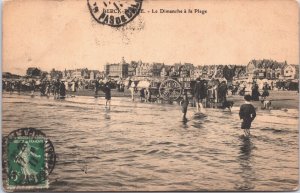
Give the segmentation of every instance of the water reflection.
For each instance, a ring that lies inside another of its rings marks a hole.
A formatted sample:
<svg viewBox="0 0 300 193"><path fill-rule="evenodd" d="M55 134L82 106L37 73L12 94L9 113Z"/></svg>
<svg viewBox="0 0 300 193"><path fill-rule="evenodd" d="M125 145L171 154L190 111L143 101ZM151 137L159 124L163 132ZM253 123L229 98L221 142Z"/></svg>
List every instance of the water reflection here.
<svg viewBox="0 0 300 193"><path fill-rule="evenodd" d="M140 103L126 98L113 98L111 110L107 111L105 107L105 102L104 98L82 97L68 98L64 100L56 100L52 98L9 95L3 94L3 107L2 130L4 136L16 129L23 127L35 127L40 129L52 140L58 155L57 165L49 179L50 187L49 191L151 191L192 190L192 191L211 190L265 191L270 190L290 190L298 185L297 161L298 149L298 110L289 109L288 113L281 111L273 111L267 113L257 110L258 115L253 124L252 139L238 137L244 132L240 128L240 120L238 116L238 107L233 108L231 112L215 109L206 109L206 113L195 113L191 107L188 112L188 123L182 122L182 113L178 105ZM254 180L258 177L265 180Z"/></svg>
<svg viewBox="0 0 300 193"><path fill-rule="evenodd" d="M186 120L182 120L182 128L186 129L190 126L188 126L188 121Z"/></svg>
<svg viewBox="0 0 300 193"><path fill-rule="evenodd" d="M245 136L243 135L240 137L241 143L238 159L237 159L239 163L240 167L240 175L242 180L239 185L238 183L237 185L237 189L242 191L246 191L253 190L255 187L253 181L254 180L256 179L255 174L255 170L253 167L253 160L252 156L254 147L254 145L251 141L251 137Z"/></svg>
<svg viewBox="0 0 300 193"><path fill-rule="evenodd" d="M109 109L105 109L104 118L108 120L112 119L111 118L110 114L110 110Z"/></svg>

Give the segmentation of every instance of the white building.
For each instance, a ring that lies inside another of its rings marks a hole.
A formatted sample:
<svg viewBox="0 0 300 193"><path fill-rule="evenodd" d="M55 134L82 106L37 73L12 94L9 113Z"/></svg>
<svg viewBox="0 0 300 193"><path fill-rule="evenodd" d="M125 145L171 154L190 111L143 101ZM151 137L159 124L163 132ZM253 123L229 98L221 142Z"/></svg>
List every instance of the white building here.
<svg viewBox="0 0 300 193"><path fill-rule="evenodd" d="M285 66L283 72L284 78L287 79L297 79L300 77L298 76L299 70L299 66L297 65L289 64Z"/></svg>
<svg viewBox="0 0 300 193"><path fill-rule="evenodd" d="M72 78L82 78L82 74L81 70L74 70L71 75Z"/></svg>

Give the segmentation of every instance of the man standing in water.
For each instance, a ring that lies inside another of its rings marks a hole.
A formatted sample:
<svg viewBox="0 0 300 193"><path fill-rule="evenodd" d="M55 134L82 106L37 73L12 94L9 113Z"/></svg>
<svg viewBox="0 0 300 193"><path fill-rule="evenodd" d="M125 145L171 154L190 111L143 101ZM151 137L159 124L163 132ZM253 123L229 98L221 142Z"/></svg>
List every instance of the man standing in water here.
<svg viewBox="0 0 300 193"><path fill-rule="evenodd" d="M244 100L245 98L245 104L241 105L239 113L240 119L243 119L243 121L241 125L241 129L244 129L245 136L250 136L250 129L252 121L255 119L256 115L255 109L253 105L250 102L252 98L250 95L245 95Z"/></svg>

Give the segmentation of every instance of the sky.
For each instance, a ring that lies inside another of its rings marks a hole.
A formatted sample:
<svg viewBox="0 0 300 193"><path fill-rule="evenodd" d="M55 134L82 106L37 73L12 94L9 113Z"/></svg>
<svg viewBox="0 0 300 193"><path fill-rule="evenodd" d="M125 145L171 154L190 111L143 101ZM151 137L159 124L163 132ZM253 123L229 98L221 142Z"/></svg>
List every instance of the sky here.
<svg viewBox="0 0 300 193"><path fill-rule="evenodd" d="M214 64L246 64L253 59L271 59L279 61L286 61L293 64L299 64L299 22L298 3L293 0L192 0L144 0L142 7L146 13L140 13L133 21L122 27L115 28L97 23L89 11L86 0L16 0L3 2L3 34L2 71L24 75L28 67L38 67L48 72L53 68L58 70L82 68L87 68L93 70L103 70L103 66L107 63L120 62L123 56L128 63L132 60L141 60L145 62L162 62L169 64L180 62L189 62L195 65ZM188 14L162 13L151 13L152 9L160 11L160 9L196 9L207 10L207 14L192 13Z"/></svg>

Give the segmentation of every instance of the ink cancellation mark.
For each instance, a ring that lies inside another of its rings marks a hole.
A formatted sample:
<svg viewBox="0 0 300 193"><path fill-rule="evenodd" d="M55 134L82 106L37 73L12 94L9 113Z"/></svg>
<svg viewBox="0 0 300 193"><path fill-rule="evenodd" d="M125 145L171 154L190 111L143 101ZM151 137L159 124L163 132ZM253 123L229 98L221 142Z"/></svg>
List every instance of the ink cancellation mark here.
<svg viewBox="0 0 300 193"><path fill-rule="evenodd" d="M6 154L5 152L6 159L5 159L7 167L7 189L35 189L48 188L48 175L53 171L56 161L56 156L52 142L47 138L45 134L38 130L34 128L24 128L13 131L9 134L6 140Z"/></svg>
<svg viewBox="0 0 300 193"><path fill-rule="evenodd" d="M130 22L140 13L142 5L143 0L128 0L124 1L118 0L87 0L88 6L89 9L92 16L98 23L106 25L113 27L119 27L124 25Z"/></svg>

